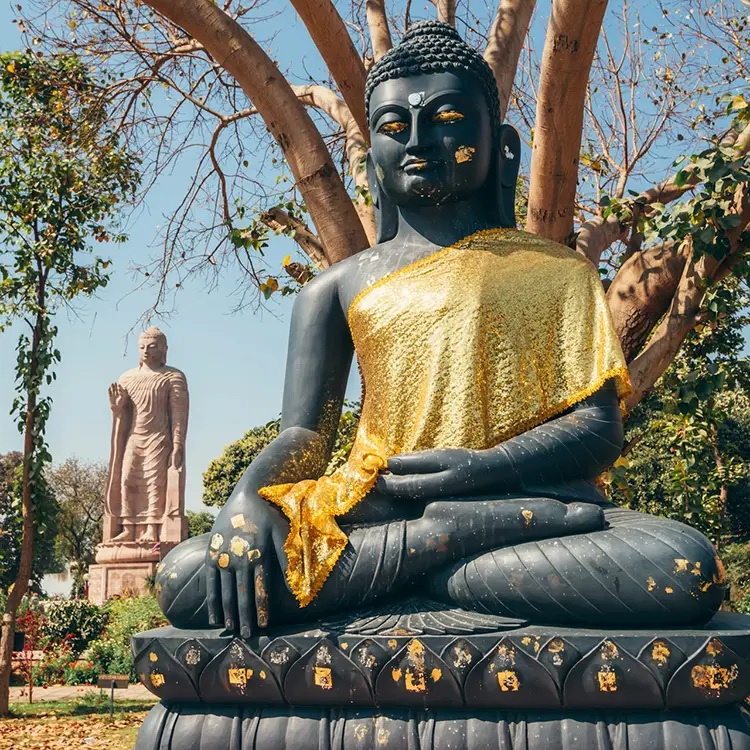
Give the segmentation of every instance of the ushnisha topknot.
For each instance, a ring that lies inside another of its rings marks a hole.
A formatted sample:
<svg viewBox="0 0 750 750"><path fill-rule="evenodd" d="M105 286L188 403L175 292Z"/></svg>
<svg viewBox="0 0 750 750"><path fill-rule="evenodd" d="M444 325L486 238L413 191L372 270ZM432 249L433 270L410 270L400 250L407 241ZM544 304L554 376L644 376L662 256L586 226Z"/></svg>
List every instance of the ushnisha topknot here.
<svg viewBox="0 0 750 750"><path fill-rule="evenodd" d="M366 109L368 120L370 113L370 97L376 86L384 81L416 75L449 71L466 72L473 76L482 86L489 109L494 135L501 125L500 103L495 78L488 64L477 51L464 42L453 27L440 21L431 20L417 23L406 32L399 43L385 54L371 69L367 78L365 90Z"/></svg>

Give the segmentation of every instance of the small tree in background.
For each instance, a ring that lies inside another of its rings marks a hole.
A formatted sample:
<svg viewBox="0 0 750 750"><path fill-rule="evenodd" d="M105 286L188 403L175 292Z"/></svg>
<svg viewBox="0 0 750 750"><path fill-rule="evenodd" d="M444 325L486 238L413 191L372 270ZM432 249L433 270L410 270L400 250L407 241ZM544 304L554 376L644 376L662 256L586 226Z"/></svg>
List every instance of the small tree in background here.
<svg viewBox="0 0 750 750"><path fill-rule="evenodd" d="M23 454L17 450L4 454L0 454L0 591L7 591L16 579L19 567L22 538L22 474ZM55 538L59 508L55 497L46 483L40 482L35 489L35 509L36 517L34 550L30 583L32 589L37 590L44 573L58 572L63 564L55 552Z"/></svg>
<svg viewBox="0 0 750 750"><path fill-rule="evenodd" d="M85 596L85 575L89 566L95 562L95 547L102 539L102 521L105 507L108 470L106 463L83 462L76 458L68 458L58 466L47 470L46 479L54 493L59 509L55 547L58 557L69 565L72 576L71 597L78 598Z"/></svg>
<svg viewBox="0 0 750 750"><path fill-rule="evenodd" d="M109 127L100 91L85 65L75 55L40 57L29 52L0 54L0 331L15 321L23 327L18 338L16 370L16 397L11 408L23 437L21 500L22 535L17 575L5 602L0 643L0 716L8 712L12 648L17 608L28 587L33 567L36 513L50 457L44 437L52 400L43 391L55 378L53 367L62 358L54 343L57 331L52 316L61 306L70 306L81 295L88 296L107 284L109 261L92 254L91 242L125 241L124 235L117 233L117 210L122 203L131 199L138 183L135 157L119 146L117 134Z"/></svg>
<svg viewBox="0 0 750 750"><path fill-rule="evenodd" d="M225 504L244 472L258 455L279 433L279 419L258 427L248 430L243 437L226 446L222 454L211 462L203 476L203 503L208 506L221 507ZM359 421L361 406L360 402L345 402L340 421L337 435L327 473L329 474L346 461L351 450Z"/></svg>
<svg viewBox="0 0 750 750"><path fill-rule="evenodd" d="M205 511L195 512L187 509L186 514L188 522L188 536L192 538L210 532L216 517L211 512Z"/></svg>

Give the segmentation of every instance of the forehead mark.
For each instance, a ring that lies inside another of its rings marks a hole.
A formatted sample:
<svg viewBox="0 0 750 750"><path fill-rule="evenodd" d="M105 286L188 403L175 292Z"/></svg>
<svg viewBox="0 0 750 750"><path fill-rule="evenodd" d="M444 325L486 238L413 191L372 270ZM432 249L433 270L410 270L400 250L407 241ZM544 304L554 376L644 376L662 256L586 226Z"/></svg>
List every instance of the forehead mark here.
<svg viewBox="0 0 750 750"><path fill-rule="evenodd" d="M416 107L421 107L423 103L424 99L424 92L414 92L408 95L408 102L411 106Z"/></svg>

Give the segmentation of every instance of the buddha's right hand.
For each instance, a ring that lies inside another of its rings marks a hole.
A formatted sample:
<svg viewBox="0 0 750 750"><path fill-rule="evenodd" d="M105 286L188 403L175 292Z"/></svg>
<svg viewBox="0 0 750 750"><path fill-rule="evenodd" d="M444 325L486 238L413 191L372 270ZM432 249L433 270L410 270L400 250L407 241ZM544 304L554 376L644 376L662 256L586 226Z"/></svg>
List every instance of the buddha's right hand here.
<svg viewBox="0 0 750 750"><path fill-rule="evenodd" d="M242 637L250 637L256 629L269 627L268 578L277 570L284 537L283 519L278 511L256 495L242 502L232 501L220 512L212 529L206 561L207 604L210 625L219 625L222 621L228 631L239 631Z"/></svg>

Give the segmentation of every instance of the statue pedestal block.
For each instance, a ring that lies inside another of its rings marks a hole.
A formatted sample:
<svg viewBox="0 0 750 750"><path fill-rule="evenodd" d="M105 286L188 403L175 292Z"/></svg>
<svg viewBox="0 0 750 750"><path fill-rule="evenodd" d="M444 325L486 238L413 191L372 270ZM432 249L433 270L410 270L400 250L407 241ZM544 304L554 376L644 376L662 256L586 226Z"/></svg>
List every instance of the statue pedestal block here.
<svg viewBox="0 0 750 750"><path fill-rule="evenodd" d="M721 612L705 627L650 630L603 630L524 625L510 619L445 609L434 603L409 599L400 608L365 613L335 622L318 623L311 629L286 629L245 641L217 630L157 629L134 636L132 643L139 680L164 701L153 709L140 732L135 750L312 750L450 750L563 750L574 746L587 750L750 750L750 715L742 705L750 690L750 618Z"/></svg>
<svg viewBox="0 0 750 750"><path fill-rule="evenodd" d="M88 599L97 604L101 604L113 596L120 596L128 594L139 596L147 593L146 578L155 574L156 568L156 562L116 562L92 565L89 569L88 592Z"/></svg>

